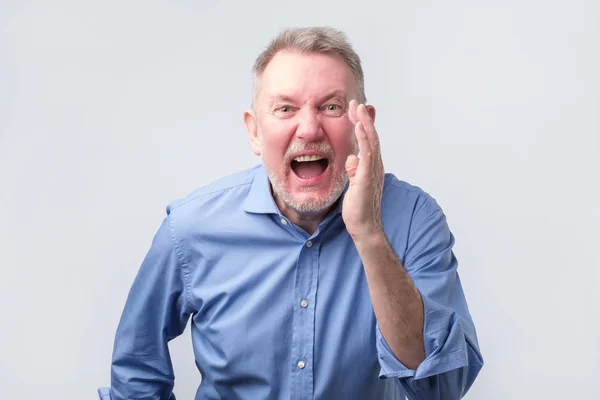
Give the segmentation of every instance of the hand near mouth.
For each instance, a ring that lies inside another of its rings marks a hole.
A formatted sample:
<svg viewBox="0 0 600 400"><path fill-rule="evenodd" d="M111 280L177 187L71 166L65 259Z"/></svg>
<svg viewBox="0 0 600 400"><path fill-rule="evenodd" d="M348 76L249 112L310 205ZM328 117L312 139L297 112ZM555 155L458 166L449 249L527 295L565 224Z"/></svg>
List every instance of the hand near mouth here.
<svg viewBox="0 0 600 400"><path fill-rule="evenodd" d="M346 160L345 166L349 179L349 187L343 199L342 216L347 230L355 241L370 237L371 235L383 233L381 218L381 202L384 178L384 171L378 135L375 129L373 120L364 104L359 104L353 99L349 105L348 113L350 120L355 126L355 133L358 144L360 158L352 154Z"/></svg>

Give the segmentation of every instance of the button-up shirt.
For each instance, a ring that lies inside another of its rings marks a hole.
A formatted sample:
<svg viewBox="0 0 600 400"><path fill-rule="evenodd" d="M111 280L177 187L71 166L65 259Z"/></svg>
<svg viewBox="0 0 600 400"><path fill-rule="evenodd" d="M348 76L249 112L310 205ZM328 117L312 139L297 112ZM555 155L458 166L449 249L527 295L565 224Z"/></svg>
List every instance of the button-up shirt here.
<svg viewBox="0 0 600 400"><path fill-rule="evenodd" d="M448 228L444 214L434 199L418 188L386 173L382 201L382 220L386 237L421 294L424 310L424 341L426 358L415 371L406 367L394 356L381 333L375 316L361 259L342 219L340 202L311 235L282 215L275 203L265 168L261 165L209 184L183 199L172 202L133 283L116 333L111 372L111 388L100 388L101 399L173 399L174 377L167 343L183 332L190 318L195 359L202 377L195 399L404 399L458 399L468 390L483 365L475 330L457 272L457 261L452 250L454 238Z"/></svg>

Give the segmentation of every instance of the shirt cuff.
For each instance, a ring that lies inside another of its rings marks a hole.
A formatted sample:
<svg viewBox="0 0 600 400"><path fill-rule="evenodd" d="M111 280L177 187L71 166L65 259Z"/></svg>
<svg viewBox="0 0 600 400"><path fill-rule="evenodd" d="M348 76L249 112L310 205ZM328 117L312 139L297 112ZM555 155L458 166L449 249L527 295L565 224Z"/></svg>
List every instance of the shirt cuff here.
<svg viewBox="0 0 600 400"><path fill-rule="evenodd" d="M378 324L376 326L376 335L378 355L381 368L379 378L383 379L394 378L408 378L421 379L440 374L469 365L469 357L466 338L459 317L449 309L443 307L423 296L422 298L424 309L424 339L426 358L415 371L406 367L395 357L380 331Z"/></svg>
<svg viewBox="0 0 600 400"><path fill-rule="evenodd" d="M100 400L111 400L110 389L109 387L103 387L98 389L98 393L99 397Z"/></svg>

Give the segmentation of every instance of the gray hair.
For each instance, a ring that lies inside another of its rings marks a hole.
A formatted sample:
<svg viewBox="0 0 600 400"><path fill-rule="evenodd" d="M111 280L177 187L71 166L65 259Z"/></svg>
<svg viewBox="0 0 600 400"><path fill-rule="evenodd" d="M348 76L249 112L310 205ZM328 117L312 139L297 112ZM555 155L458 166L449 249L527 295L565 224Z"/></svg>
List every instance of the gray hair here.
<svg viewBox="0 0 600 400"><path fill-rule="evenodd" d="M266 48L258 57L255 62L252 70L253 76L253 109L255 106L255 101L258 89L259 78L275 55L282 50L294 50L303 53L312 53L331 54L341 56L353 73L355 78L360 103L366 103L366 99L364 85L364 76L360 58L351 45L347 37L343 32L330 27L309 27L305 28L289 28L283 31L275 38L270 43Z"/></svg>

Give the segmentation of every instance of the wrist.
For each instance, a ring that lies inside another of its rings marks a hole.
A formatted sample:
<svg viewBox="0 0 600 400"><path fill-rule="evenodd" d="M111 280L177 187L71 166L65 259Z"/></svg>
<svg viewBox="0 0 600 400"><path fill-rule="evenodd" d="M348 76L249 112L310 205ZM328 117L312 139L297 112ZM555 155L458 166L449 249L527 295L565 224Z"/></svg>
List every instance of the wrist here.
<svg viewBox="0 0 600 400"><path fill-rule="evenodd" d="M355 232L350 234L356 246L359 251L365 249L371 248L376 249L384 248L389 246L385 233L381 227L376 227L378 228L367 229Z"/></svg>

